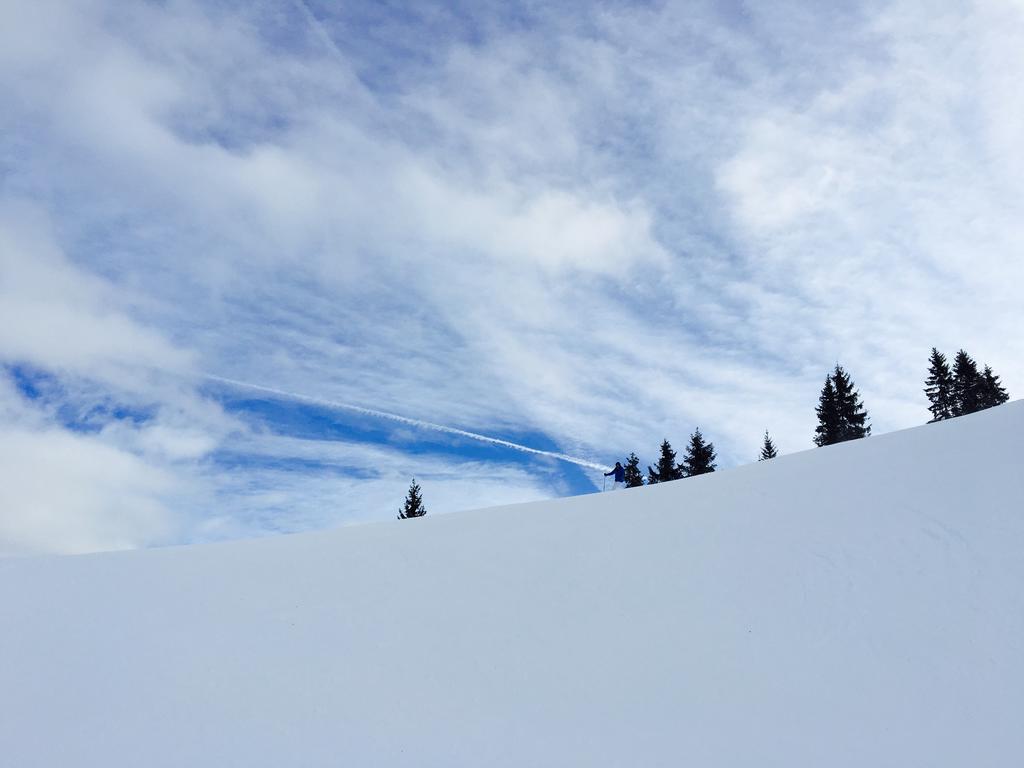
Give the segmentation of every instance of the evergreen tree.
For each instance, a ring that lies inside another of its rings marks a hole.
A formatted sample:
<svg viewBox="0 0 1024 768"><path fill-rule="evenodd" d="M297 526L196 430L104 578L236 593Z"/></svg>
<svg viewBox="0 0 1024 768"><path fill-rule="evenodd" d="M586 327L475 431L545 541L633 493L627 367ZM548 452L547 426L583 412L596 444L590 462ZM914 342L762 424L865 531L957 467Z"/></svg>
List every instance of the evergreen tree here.
<svg viewBox="0 0 1024 768"><path fill-rule="evenodd" d="M826 377L816 410L819 422L815 430L814 444L823 446L868 436L871 428L867 421L867 413L850 377L838 363L833 373Z"/></svg>
<svg viewBox="0 0 1024 768"><path fill-rule="evenodd" d="M952 418L954 414L954 383L953 376L945 356L933 347L929 361L929 375L926 381L926 387L924 391L930 401L929 410L933 416L929 423Z"/></svg>
<svg viewBox="0 0 1024 768"><path fill-rule="evenodd" d="M398 519L406 519L424 516L427 511L423 504L420 486L413 479L404 503L404 507L399 511Z"/></svg>
<svg viewBox="0 0 1024 768"><path fill-rule="evenodd" d="M815 430L814 444L820 447L839 442L839 414L834 385L831 375L828 375L819 398L819 404L816 409L819 422Z"/></svg>
<svg viewBox="0 0 1024 768"><path fill-rule="evenodd" d="M953 416L960 416L973 413L983 408L983 380L977 369L976 363L962 348L956 355L953 370Z"/></svg>
<svg viewBox="0 0 1024 768"><path fill-rule="evenodd" d="M1005 389L1001 384L998 376L994 374L990 366L985 365L981 378L982 380L981 386L982 394L982 407L987 408L1003 404L1009 400L1009 395Z"/></svg>
<svg viewBox="0 0 1024 768"><path fill-rule="evenodd" d="M660 482L666 482L682 478L683 475L676 463L676 454L666 438L661 445L659 458L656 469L648 466L648 484L654 484Z"/></svg>
<svg viewBox="0 0 1024 768"><path fill-rule="evenodd" d="M867 422L868 415L849 375L837 363L833 376L833 381L840 420L840 441L859 439L870 435L870 426Z"/></svg>
<svg viewBox="0 0 1024 768"><path fill-rule="evenodd" d="M635 453L631 453L628 458L625 468L625 486L628 488L643 486L644 482L643 475L639 464L639 460Z"/></svg>
<svg viewBox="0 0 1024 768"><path fill-rule="evenodd" d="M767 430L765 432L763 445L761 451L758 461L763 461L775 458L777 454L776 448L771 439Z"/></svg>
<svg viewBox="0 0 1024 768"><path fill-rule="evenodd" d="M708 441L706 444L698 427L691 436L683 462L680 467L683 477L695 476L715 471L716 466L715 461L716 457L713 444Z"/></svg>

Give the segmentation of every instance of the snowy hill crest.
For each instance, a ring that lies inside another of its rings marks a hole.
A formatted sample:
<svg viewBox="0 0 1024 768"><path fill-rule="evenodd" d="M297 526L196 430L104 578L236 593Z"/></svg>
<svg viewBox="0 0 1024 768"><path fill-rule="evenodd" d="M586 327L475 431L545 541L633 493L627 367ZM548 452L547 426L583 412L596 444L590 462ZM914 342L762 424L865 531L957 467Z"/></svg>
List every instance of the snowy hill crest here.
<svg viewBox="0 0 1024 768"><path fill-rule="evenodd" d="M0 656L0 747L9 766L116 765L660 766L998 766L1024 761L1024 555L1023 401L963 418L644 489L247 542L78 557L0 561Z"/></svg>

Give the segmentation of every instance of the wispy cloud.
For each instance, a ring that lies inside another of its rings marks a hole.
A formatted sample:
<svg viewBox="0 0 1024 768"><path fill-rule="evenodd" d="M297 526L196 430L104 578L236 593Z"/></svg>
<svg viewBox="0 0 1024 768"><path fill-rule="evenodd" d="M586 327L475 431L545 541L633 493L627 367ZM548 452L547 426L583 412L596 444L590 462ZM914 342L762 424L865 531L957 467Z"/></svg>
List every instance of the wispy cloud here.
<svg viewBox="0 0 1024 768"><path fill-rule="evenodd" d="M302 394L309 403L355 403L515 444L524 433L546 436L541 451L603 464L633 449L649 461L662 437L681 443L698 424L729 464L753 459L766 426L785 452L810 446L814 402L824 373L838 358L853 372L879 432L926 419L921 385L929 347L966 348L996 368L1013 394L1024 388L1020 301L1024 102L1017 84L1024 73L1024 12L1013 2L952 3L939 15L913 2L827 7L810 3L548 6L494 3L420 5L400 10L372 3L177 3L131 6L27 0L9 5L0 33L0 153L4 274L0 361L35 365L66 381L63 397L83 408L103 398L146 404L158 417L136 425L113 417L102 434L72 437L111 445L189 487L188 503L152 486L170 520L213 519L230 483L216 457L249 441L257 427L206 398L199 370ZM308 479L304 509L332 500L331 479L293 468L285 472L244 470L244 484L278 500L264 508L280 515ZM536 476L501 459L502 472L516 498L542 493ZM63 428L45 407L20 396L19 414L34 413L32 431ZM474 463L466 469L496 499L508 495ZM284 461L296 444L277 434L272 452ZM543 475L547 494L563 491L556 475Z"/></svg>

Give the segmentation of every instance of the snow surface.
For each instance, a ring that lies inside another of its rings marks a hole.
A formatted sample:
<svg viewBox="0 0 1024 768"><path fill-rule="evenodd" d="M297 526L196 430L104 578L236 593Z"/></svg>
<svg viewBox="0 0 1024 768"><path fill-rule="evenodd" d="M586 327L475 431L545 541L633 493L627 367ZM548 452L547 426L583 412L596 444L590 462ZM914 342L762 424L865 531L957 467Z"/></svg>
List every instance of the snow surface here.
<svg viewBox="0 0 1024 768"><path fill-rule="evenodd" d="M1024 764L1024 401L959 419L650 488L248 542L85 556L0 560L0 763L11 766L868 766L1010 766Z"/></svg>

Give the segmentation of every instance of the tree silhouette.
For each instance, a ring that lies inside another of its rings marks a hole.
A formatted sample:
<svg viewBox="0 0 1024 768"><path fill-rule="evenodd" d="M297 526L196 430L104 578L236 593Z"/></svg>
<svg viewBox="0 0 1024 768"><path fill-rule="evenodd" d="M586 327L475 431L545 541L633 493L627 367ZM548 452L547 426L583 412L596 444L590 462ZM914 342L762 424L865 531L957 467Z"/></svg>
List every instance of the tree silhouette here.
<svg viewBox="0 0 1024 768"><path fill-rule="evenodd" d="M414 479L413 479L403 506L400 510L398 515L398 519L406 519L424 516L427 510L423 504L421 489Z"/></svg>
<svg viewBox="0 0 1024 768"><path fill-rule="evenodd" d="M1009 400L1009 396L1006 390L1002 386L998 376L994 374L990 366L985 365L982 375L982 407L987 408L1003 404Z"/></svg>
<svg viewBox="0 0 1024 768"><path fill-rule="evenodd" d="M823 446L868 436L871 429L867 422L867 413L850 377L838 363L832 373L827 377L821 393L816 411L819 423L815 430L814 443L819 446Z"/></svg>
<svg viewBox="0 0 1024 768"><path fill-rule="evenodd" d="M982 409L984 400L984 394L983 390L984 382L977 369L977 364L965 350L959 349L955 359L953 369L953 415L958 416L970 414Z"/></svg>
<svg viewBox="0 0 1024 768"><path fill-rule="evenodd" d="M839 442L839 414L835 390L831 375L828 375L823 386L816 412L819 422L815 429L814 443L819 447Z"/></svg>
<svg viewBox="0 0 1024 768"><path fill-rule="evenodd" d="M714 472L716 467L715 461L716 457L713 443L705 441L698 427L691 436L681 468L684 477L689 477Z"/></svg>
<svg viewBox="0 0 1024 768"><path fill-rule="evenodd" d="M639 464L639 460L635 453L631 453L628 458L625 468L625 486L628 488L643 486L644 482L643 475Z"/></svg>
<svg viewBox="0 0 1024 768"><path fill-rule="evenodd" d="M933 347L929 361L929 375L926 381L926 387L924 391L930 401L929 410L932 415L930 423L951 418L954 414L954 383L952 373L944 355Z"/></svg>
<svg viewBox="0 0 1024 768"><path fill-rule="evenodd" d="M662 482L666 482L682 478L683 475L676 463L676 454L666 438L661 445L660 450L660 456L657 465L657 469L648 466L648 485Z"/></svg>

